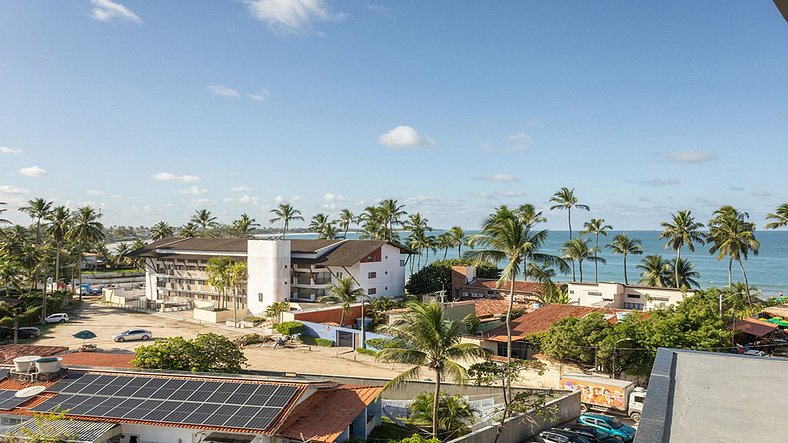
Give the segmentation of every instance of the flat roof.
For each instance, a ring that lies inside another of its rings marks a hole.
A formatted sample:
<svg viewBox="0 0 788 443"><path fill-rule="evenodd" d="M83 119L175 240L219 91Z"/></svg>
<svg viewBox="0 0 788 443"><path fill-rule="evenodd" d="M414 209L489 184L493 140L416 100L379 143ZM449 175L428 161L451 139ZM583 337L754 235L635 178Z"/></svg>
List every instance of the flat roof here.
<svg viewBox="0 0 788 443"><path fill-rule="evenodd" d="M652 370L643 412L635 442L644 443L671 441L777 441L785 436L788 401L784 386L788 386L788 359L659 348Z"/></svg>

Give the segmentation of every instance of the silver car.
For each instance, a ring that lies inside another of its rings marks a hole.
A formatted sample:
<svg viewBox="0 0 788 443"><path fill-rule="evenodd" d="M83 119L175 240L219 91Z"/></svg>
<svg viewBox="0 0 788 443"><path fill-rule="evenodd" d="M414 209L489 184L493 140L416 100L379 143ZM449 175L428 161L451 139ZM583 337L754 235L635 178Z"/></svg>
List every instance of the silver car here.
<svg viewBox="0 0 788 443"><path fill-rule="evenodd" d="M153 335L150 331L142 329L131 329L112 336L112 339L116 342L123 342L129 340L147 340L153 337Z"/></svg>

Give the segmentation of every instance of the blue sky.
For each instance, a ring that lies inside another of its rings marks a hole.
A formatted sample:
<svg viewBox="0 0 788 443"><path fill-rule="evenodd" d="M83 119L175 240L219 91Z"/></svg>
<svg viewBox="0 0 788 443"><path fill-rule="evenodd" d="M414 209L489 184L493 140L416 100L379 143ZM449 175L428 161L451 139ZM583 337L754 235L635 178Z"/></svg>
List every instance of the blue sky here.
<svg viewBox="0 0 788 443"><path fill-rule="evenodd" d="M185 223L196 208L208 208L227 223L245 211L267 225L268 211L280 201L292 201L306 216L348 208L357 211L379 199L393 197L427 217L435 228L459 224L471 230L497 205L530 202L542 208L558 187L571 186L592 211L576 218L604 217L618 229L655 229L673 210L691 208L703 219L722 204L735 204L761 223L763 215L788 200L785 166L788 162L788 26L771 1L729 2L470 2L292 0L220 1L65 0L61 1L0 1L0 201L9 202L8 218L18 222L29 220L14 209L31 197L42 196L70 206L90 204L100 207L106 224ZM563 228L566 214L550 213L549 227Z"/></svg>

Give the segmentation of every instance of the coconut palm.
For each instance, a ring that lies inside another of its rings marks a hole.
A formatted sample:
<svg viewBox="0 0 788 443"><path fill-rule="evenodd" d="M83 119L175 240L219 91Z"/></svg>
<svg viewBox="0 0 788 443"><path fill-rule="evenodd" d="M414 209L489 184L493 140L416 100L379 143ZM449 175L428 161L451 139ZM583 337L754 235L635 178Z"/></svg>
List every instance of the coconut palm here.
<svg viewBox="0 0 788 443"><path fill-rule="evenodd" d="M35 223L36 228L35 233L36 245L41 244L41 236L40 232L41 220L45 218L52 208L53 202L44 200L46 199L39 197L28 201L26 206L20 207L18 211L27 213Z"/></svg>
<svg viewBox="0 0 788 443"><path fill-rule="evenodd" d="M541 211L537 211L533 204L526 203L521 205L513 211L524 224L530 224L543 223L547 221L547 218L543 215Z"/></svg>
<svg viewBox="0 0 788 443"><path fill-rule="evenodd" d="M343 233L343 238L347 239L347 234L350 226L354 223L355 217L353 213L348 209L344 209L340 212L338 224L340 229L342 229Z"/></svg>
<svg viewBox="0 0 788 443"><path fill-rule="evenodd" d="M426 251L424 266L426 267L429 263L429 257L430 251L437 252L438 244L435 236L428 235L423 237L420 244L421 248L420 251Z"/></svg>
<svg viewBox="0 0 788 443"><path fill-rule="evenodd" d="M227 309L227 301L226 303L227 291L232 288L233 278L233 270L234 262L230 257L224 256L216 256L209 259L206 264L207 284L214 287L220 294L220 299L217 307L223 309Z"/></svg>
<svg viewBox="0 0 788 443"><path fill-rule="evenodd" d="M22 272L18 265L11 260L0 260L0 282L2 280L6 299L9 297L9 290L12 288L16 289L20 288L23 282L22 277Z"/></svg>
<svg viewBox="0 0 788 443"><path fill-rule="evenodd" d="M574 188L570 189L566 187L562 187L559 191L558 190L549 201L557 203L549 208L552 210L567 210L568 217L569 237L570 241L572 238L571 211L574 208L590 211L590 207L587 205L578 203L578 199L574 194Z"/></svg>
<svg viewBox="0 0 788 443"><path fill-rule="evenodd" d="M571 262L577 261L579 266L580 282L583 282L583 261L590 261L595 263L600 262L604 264L606 263L606 259L597 256L597 252L596 247L590 247L590 239L585 239L578 237L567 241L561 249L564 258L573 261ZM573 269L573 281L577 281L575 279L574 268Z"/></svg>
<svg viewBox="0 0 788 443"><path fill-rule="evenodd" d="M454 247L454 240L452 235L448 231L441 234L436 237L436 244L438 249L444 249L444 253L443 260L446 260L449 248Z"/></svg>
<svg viewBox="0 0 788 443"><path fill-rule="evenodd" d="M610 244L609 243L606 247L610 249L613 254L623 255L625 284L628 285L627 264L627 256L631 254L634 255L642 255L643 253L642 244L640 240L635 238L630 239L626 233L622 233L615 236Z"/></svg>
<svg viewBox="0 0 788 443"><path fill-rule="evenodd" d="M460 259L462 256L462 246L465 240L465 234L463 230L460 226L453 226L446 232L451 235L453 245L457 247L458 255Z"/></svg>
<svg viewBox="0 0 788 443"><path fill-rule="evenodd" d="M599 250L599 236L602 235L606 236L609 230L614 228L610 225L605 223L604 219L593 218L584 224L584 229L580 232L581 234L592 233L595 235L595 239L594 256L596 257ZM594 260L595 282L598 282L598 261Z"/></svg>
<svg viewBox="0 0 788 443"><path fill-rule="evenodd" d="M2 208L1 206L5 206L8 204L5 202L0 202L0 214L7 211L7 209L6 208ZM2 218L0 218L0 225L6 224L10 224L11 223L9 220Z"/></svg>
<svg viewBox="0 0 788 443"><path fill-rule="evenodd" d="M386 199L380 202L380 206L385 224L386 240L393 240L397 237L394 232L395 225L401 225L400 219L407 214L404 210L405 205L399 205L397 199Z"/></svg>
<svg viewBox="0 0 788 443"><path fill-rule="evenodd" d="M234 327L238 327L238 320L237 316L238 312L238 296L240 289L246 286L246 282L248 278L248 269L246 261L239 261L232 264L229 270L229 284L233 291L233 309Z"/></svg>
<svg viewBox="0 0 788 443"><path fill-rule="evenodd" d="M410 302L407 306L408 310L392 328L393 334L405 344L401 347L385 348L377 352L376 359L414 365L384 385L386 389L396 387L409 380L419 378L424 368L432 371L435 384L433 397L432 428L433 436L437 437L440 417L438 407L443 379L450 378L459 383L464 383L468 378L466 369L458 362L487 357L486 351L474 343L461 343L461 338L466 330L470 316L460 321L446 319L441 305L436 302L427 305L417 302Z"/></svg>
<svg viewBox="0 0 788 443"><path fill-rule="evenodd" d="M247 214L243 213L239 218L233 221L233 228L238 236L243 237L252 237L255 229L261 227L256 221L256 219L252 218Z"/></svg>
<svg viewBox="0 0 788 443"><path fill-rule="evenodd" d="M104 228L103 224L99 221L102 215L89 206L85 206L78 209L73 215L73 221L72 226L66 236L67 240L74 242L78 247L80 258L76 265L79 269L79 276L80 288L82 287L82 258L89 245L104 241L105 237ZM82 300L82 291L80 290L79 299Z"/></svg>
<svg viewBox="0 0 788 443"><path fill-rule="evenodd" d="M718 260L728 256L728 272L729 288L732 287L732 264L734 260L739 263L745 283L745 288L749 288L748 278L743 263L748 257L750 252L758 256L760 244L755 237L755 223L750 222L748 213L739 211L731 206L724 206L714 212L714 216L709 223L708 238L711 244L709 252L716 255ZM748 294L748 301L752 307L752 302Z"/></svg>
<svg viewBox="0 0 788 443"><path fill-rule="evenodd" d="M71 213L65 206L57 206L48 214L46 219L48 222L46 226L46 231L48 235L54 243L56 256L55 263L55 278L56 286L60 278L60 264L61 250L64 243L72 222Z"/></svg>
<svg viewBox="0 0 788 443"><path fill-rule="evenodd" d="M451 396L442 392L439 401L437 414L440 418L438 422L439 436L442 440L450 440L467 433L469 424L473 423L476 414L480 413L459 395ZM434 400L432 395L428 392L420 392L407 407L409 414L409 419L415 423L428 423L432 421L434 408L433 406Z"/></svg>
<svg viewBox="0 0 788 443"><path fill-rule="evenodd" d="M699 230L705 226L696 221L689 210L684 210L672 215L672 222L661 222L663 230L658 239L668 238L665 248L671 247L676 250L676 259L681 259L681 250L684 245L693 253L695 250L695 243L705 244L705 239L704 234ZM674 275L674 282L679 282L679 275Z"/></svg>
<svg viewBox="0 0 788 443"><path fill-rule="evenodd" d="M122 266L127 265L132 263L132 260L126 255L133 251L132 247L127 243L123 242L117 245L115 253L112 257L114 265L119 267Z"/></svg>
<svg viewBox="0 0 788 443"><path fill-rule="evenodd" d="M777 229L781 227L788 226L788 203L786 203L781 205L776 209L775 213L767 213L766 218L769 219L776 220L766 224L765 227L767 229Z"/></svg>
<svg viewBox="0 0 788 443"><path fill-rule="evenodd" d="M269 222L274 223L280 221L282 222L282 232L281 236L284 240L291 221L297 220L304 221L300 210L296 209L289 203L281 203L278 207L269 211L276 216L271 218Z"/></svg>
<svg viewBox="0 0 788 443"><path fill-rule="evenodd" d="M164 221L160 221L151 227L151 235L153 240L161 240L161 239L174 236L174 228Z"/></svg>
<svg viewBox="0 0 788 443"><path fill-rule="evenodd" d="M330 220L329 216L323 213L319 213L314 215L311 219L309 224L308 229L316 233L321 233L325 231L326 227L333 224L334 222Z"/></svg>
<svg viewBox="0 0 788 443"><path fill-rule="evenodd" d="M197 237L198 233L198 226L192 222L188 222L188 223L179 228L178 235L185 238L192 238Z"/></svg>
<svg viewBox="0 0 788 443"><path fill-rule="evenodd" d="M534 280L542 284L542 289L541 294L537 294L538 301L544 305L554 303L565 304L569 302L568 293L561 290L559 286L553 281L557 274L553 268L538 265L534 263L530 263L527 272Z"/></svg>
<svg viewBox="0 0 788 443"><path fill-rule="evenodd" d="M190 222L195 224L200 229L200 233L204 235L208 228L212 228L218 225L217 219L218 218L212 215L211 211L205 209L195 210L195 214L191 218Z"/></svg>
<svg viewBox="0 0 788 443"><path fill-rule="evenodd" d="M671 281L667 284L681 288L690 288L692 287L699 288L700 285L696 279L700 278L700 273L696 272L693 264L686 259L674 259L669 262L668 267L668 275L671 276ZM678 282L672 280L676 275L680 276Z"/></svg>
<svg viewBox="0 0 788 443"><path fill-rule="evenodd" d="M329 303L338 303L342 305L340 324L341 327L344 323L344 317L345 313L350 313L352 304L356 302L361 297L366 296L365 292L362 288L357 287L353 278L348 276L339 278L327 287L329 294L325 296L318 298L318 302Z"/></svg>
<svg viewBox="0 0 788 443"><path fill-rule="evenodd" d="M568 267L564 259L539 251L547 238L548 234L547 230L535 230L535 223L524 224L518 215L505 206L501 206L484 221L482 233L469 236L468 242L471 247L478 248L466 252L465 256L473 260L477 264L496 264L504 260L508 261L496 285L501 286L506 282L510 283L509 301L506 318L507 336L507 362L511 362L511 318L514 296L514 287L517 277L524 269L528 269L528 262L534 262L558 267L561 272L568 272Z"/></svg>
<svg viewBox="0 0 788 443"><path fill-rule="evenodd" d="M641 277L639 284L648 286L659 287L668 287L672 282L672 278L675 278L675 271L673 276L670 275L671 268L669 263L660 255L649 255L644 257L642 261L636 267L641 270Z"/></svg>
<svg viewBox="0 0 788 443"><path fill-rule="evenodd" d="M270 306L266 307L264 315L271 320L273 324L277 324L281 319L281 314L290 311L290 303L285 301L281 302L273 302Z"/></svg>
<svg viewBox="0 0 788 443"><path fill-rule="evenodd" d="M20 225L15 225L0 232L0 250L1 256L12 258L21 255L23 247L27 244L31 242L31 234L28 228Z"/></svg>

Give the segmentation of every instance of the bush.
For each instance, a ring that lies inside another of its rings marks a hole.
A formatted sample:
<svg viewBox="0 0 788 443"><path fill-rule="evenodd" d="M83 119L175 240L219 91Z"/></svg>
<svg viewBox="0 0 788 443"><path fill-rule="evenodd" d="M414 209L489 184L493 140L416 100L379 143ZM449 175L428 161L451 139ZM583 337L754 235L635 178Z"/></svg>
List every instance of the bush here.
<svg viewBox="0 0 788 443"><path fill-rule="evenodd" d="M365 341L367 346L378 350L386 348L400 348L404 347L404 343L400 340L392 338L372 338Z"/></svg>
<svg viewBox="0 0 788 443"><path fill-rule="evenodd" d="M261 343L265 343L271 341L271 337L258 334L254 333L249 333L251 334L246 334L241 336L233 341L239 346L245 346L253 344Z"/></svg>
<svg viewBox="0 0 788 443"><path fill-rule="evenodd" d="M305 329L305 325L303 323L296 321L290 321L286 322L278 323L275 328L280 334L290 336L302 333Z"/></svg>
<svg viewBox="0 0 788 443"><path fill-rule="evenodd" d="M456 265L468 266L472 263L468 260L455 259L451 260L443 260L434 262L415 273L410 277L406 285L406 291L411 294L418 295L430 293L443 290L450 290L451 286L451 266ZM499 278L501 270L494 266L486 265L477 266L476 276L479 278Z"/></svg>
<svg viewBox="0 0 788 443"><path fill-rule="evenodd" d="M365 355L375 356L377 355L378 351L373 350L364 348L356 348L356 350L355 351L360 354Z"/></svg>
<svg viewBox="0 0 788 443"><path fill-rule="evenodd" d="M301 341L301 342L307 345L319 346L326 347L334 347L334 341L327 339L316 337L302 335L298 337Z"/></svg>
<svg viewBox="0 0 788 443"><path fill-rule="evenodd" d="M133 364L139 368L150 369L175 370L202 372L239 373L246 361L243 351L234 343L224 336L212 333L200 334L194 340L186 340L181 337L175 337L158 340L154 344L141 346L136 349Z"/></svg>
<svg viewBox="0 0 788 443"><path fill-rule="evenodd" d="M252 323L256 326L263 323L267 321L266 317L248 316L243 319L244 321Z"/></svg>
<svg viewBox="0 0 788 443"><path fill-rule="evenodd" d="M428 439L418 434L413 434L412 436L398 441L397 443L442 443L439 439L433 437Z"/></svg>

